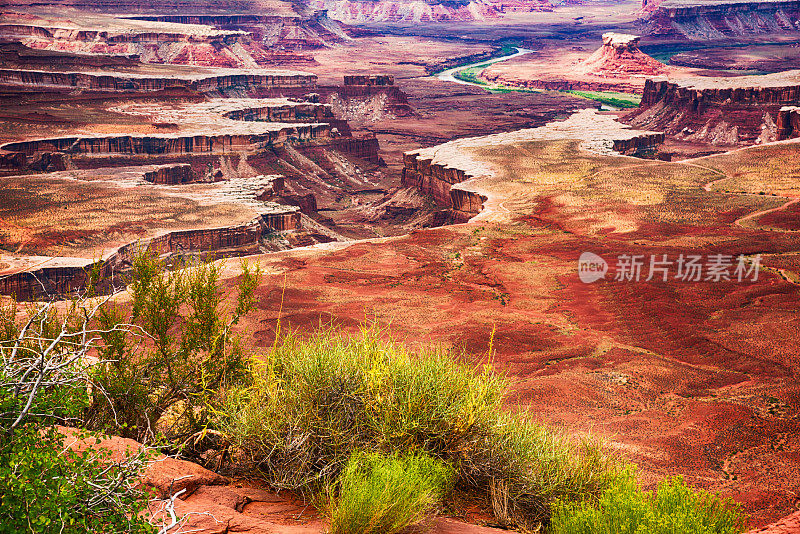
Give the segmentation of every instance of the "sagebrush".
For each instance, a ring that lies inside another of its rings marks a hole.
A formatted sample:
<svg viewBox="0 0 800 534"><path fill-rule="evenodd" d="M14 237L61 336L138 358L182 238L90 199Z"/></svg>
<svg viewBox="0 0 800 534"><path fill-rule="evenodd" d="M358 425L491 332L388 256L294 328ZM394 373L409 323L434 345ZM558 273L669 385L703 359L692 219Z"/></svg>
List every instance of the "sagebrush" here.
<svg viewBox="0 0 800 534"><path fill-rule="evenodd" d="M232 389L216 423L228 437L243 469L260 473L270 484L311 495L337 480L354 450L374 450L389 454L424 454L455 466L457 487L483 500L505 524L533 528L549 519L550 503L559 498L580 499L599 495L616 475L615 460L594 442L571 440L555 430L506 412L504 404L507 380L486 365L477 368L458 361L452 354L441 349L412 354L399 344L384 340L379 329L374 325L364 327L360 335L351 338L326 329L304 339L292 333L281 338L267 354L252 363L253 385Z"/></svg>
<svg viewBox="0 0 800 534"><path fill-rule="evenodd" d="M450 487L454 474L453 468L443 462L424 455L401 455L397 453L387 455L357 451L352 454L335 484L327 489L329 500L326 506L327 514L330 519L330 534L395 534L423 520L440 502Z"/></svg>

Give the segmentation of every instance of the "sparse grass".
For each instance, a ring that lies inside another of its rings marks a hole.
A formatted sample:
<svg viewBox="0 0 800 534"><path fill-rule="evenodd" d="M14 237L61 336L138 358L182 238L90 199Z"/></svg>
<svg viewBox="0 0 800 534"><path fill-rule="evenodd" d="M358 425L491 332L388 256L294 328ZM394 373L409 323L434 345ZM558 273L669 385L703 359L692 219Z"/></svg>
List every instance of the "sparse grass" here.
<svg viewBox="0 0 800 534"><path fill-rule="evenodd" d="M328 505L331 534L394 534L424 519L448 491L454 476L454 469L443 462L424 455L402 456L396 453L386 456L379 453L354 452L350 457L335 487L330 492L333 496Z"/></svg>
<svg viewBox="0 0 800 534"><path fill-rule="evenodd" d="M456 470L456 490L477 496L501 523L533 530L549 519L551 503L556 499L583 499L598 496L616 478L616 464L597 443L572 440L554 429L530 422L503 409L507 380L486 365L476 369L459 362L449 352L432 350L414 355L398 344L384 341L378 328L369 327L354 339L324 330L306 340L292 334L283 337L263 360L253 364L254 385L233 391L220 413L220 427L227 435L243 469L254 469L273 485L312 495L337 481L354 451L377 450L389 454L411 455L422 454L452 464Z"/></svg>
<svg viewBox="0 0 800 534"><path fill-rule="evenodd" d="M641 100L641 95L627 93L606 91L586 91L568 90L558 92L570 94L577 97L594 101L621 109L634 108L639 107ZM502 93L513 92L543 92L537 90L500 84L491 84L480 77L481 72L494 63L492 62L478 64L453 73L453 77L459 80L482 86L489 91Z"/></svg>
<svg viewBox="0 0 800 534"><path fill-rule="evenodd" d="M617 483L605 491L598 502L562 503L556 507L552 528L553 534L634 534L638 533L659 534L735 534L743 531L745 524L744 516L738 506L729 499L724 499L702 490L695 490L686 485L681 477L663 481L659 485L656 492L644 492L636 485L633 473L629 471L625 477L621 477Z"/></svg>
<svg viewBox="0 0 800 534"><path fill-rule="evenodd" d="M639 106L641 102L641 96L634 94L615 92L610 92L582 91L573 90L565 92L578 97L596 101L600 103L623 109L628 108L635 108Z"/></svg>

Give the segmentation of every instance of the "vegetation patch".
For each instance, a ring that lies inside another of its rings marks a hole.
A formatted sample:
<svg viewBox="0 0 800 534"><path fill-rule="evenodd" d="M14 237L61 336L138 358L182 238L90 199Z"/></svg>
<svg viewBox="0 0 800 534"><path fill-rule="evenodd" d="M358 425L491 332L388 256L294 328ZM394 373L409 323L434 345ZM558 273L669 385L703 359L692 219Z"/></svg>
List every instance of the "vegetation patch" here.
<svg viewBox="0 0 800 534"><path fill-rule="evenodd" d="M220 410L219 428L229 439L244 471L256 470L273 485L312 495L333 484L342 475L352 454L361 450L377 450L388 454L410 455L423 454L454 466L456 490L477 496L502 524L534 529L549 520L551 503L557 499L580 499L598 497L616 477L617 463L593 440L571 440L562 433L506 411L504 407L507 379L493 372L490 365L473 368L446 351L409 352L401 345L385 340L376 326L364 328L360 336L346 337L328 329L306 339L293 334L281 337L268 355L253 363L253 385L230 391L227 404Z"/></svg>
<svg viewBox="0 0 800 534"><path fill-rule="evenodd" d="M424 455L402 456L396 453L388 456L377 453L354 452L351 456L337 482L330 491L331 497L327 506L331 534L393 534L421 521L434 509L448 491L455 471L449 465Z"/></svg>
<svg viewBox="0 0 800 534"><path fill-rule="evenodd" d="M586 91L570 90L565 92L578 97L596 101L600 103L622 109L629 108L635 108L639 106L641 102L641 96L635 94L616 92L594 91Z"/></svg>
<svg viewBox="0 0 800 534"><path fill-rule="evenodd" d="M695 490L686 485L681 477L662 481L655 492L643 492L636 483L630 471L629 476L620 478L612 487L608 488L596 502L562 503L556 507L552 528L552 534L604 534L609 533L632 534L640 533L657 534L735 534L743 531L745 523L738 506L728 499L721 499L716 495L700 490Z"/></svg>

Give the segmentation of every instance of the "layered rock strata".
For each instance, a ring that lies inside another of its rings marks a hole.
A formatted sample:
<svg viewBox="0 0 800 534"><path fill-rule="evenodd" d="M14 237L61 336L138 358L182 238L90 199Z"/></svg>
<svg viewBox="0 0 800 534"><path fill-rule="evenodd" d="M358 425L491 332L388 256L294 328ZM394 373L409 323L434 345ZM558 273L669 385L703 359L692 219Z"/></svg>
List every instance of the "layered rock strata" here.
<svg viewBox="0 0 800 534"><path fill-rule="evenodd" d="M261 238L269 233L296 230L301 227L301 213L299 208L292 206L276 206L261 214L249 224L229 227L173 231L150 239L125 245L99 261L79 258L48 258L41 266L0 276L0 295L11 295L20 300L31 300L69 295L84 288L91 272L99 272L101 283L95 288L101 292L109 291L119 273L125 271L138 251L148 248L161 255L168 254L214 253L227 256L259 253Z"/></svg>
<svg viewBox="0 0 800 534"><path fill-rule="evenodd" d="M769 0L765 1L743 0L713 1L683 1L667 0L655 6L645 4L645 9L650 12L644 23L644 30L649 36L675 40L714 40L737 39L756 37L760 35L794 33L800 29L800 0Z"/></svg>
<svg viewBox="0 0 800 534"><path fill-rule="evenodd" d="M329 46L346 41L350 38L338 22L330 19L326 9L304 10L304 14L292 13L271 13L195 14L197 9L192 9L180 14L147 16L139 15L132 17L139 20L211 26L221 30L236 31L244 31L250 36L253 43L258 43L263 49L284 48L314 49ZM248 51L253 52L248 46Z"/></svg>
<svg viewBox="0 0 800 534"><path fill-rule="evenodd" d="M307 91L316 88L316 78L314 74L297 71L265 70L251 70L245 71L220 69L211 74L178 75L172 74L161 76L131 73L105 72L63 72L10 69L0 69L0 86L12 89L16 88L41 91L76 90L99 92L152 92L175 88L181 88L206 93L237 88L248 90L290 90Z"/></svg>
<svg viewBox="0 0 800 534"><path fill-rule="evenodd" d="M151 171L145 172L143 176L144 180L159 185L178 185L190 182L194 180L195 176L190 164L179 164L175 165L163 166Z"/></svg>
<svg viewBox="0 0 800 534"><path fill-rule="evenodd" d="M777 123L781 107L800 102L800 71L788 71L782 73L760 76L747 76L727 78L694 78L677 81L660 78L651 79L646 82L640 108L624 119L626 123L637 127L656 128L685 139L701 141L719 145L749 144L779 139Z"/></svg>
<svg viewBox="0 0 800 534"><path fill-rule="evenodd" d="M346 75L344 78L344 86L390 86L394 85L394 76L388 75Z"/></svg>
<svg viewBox="0 0 800 534"><path fill-rule="evenodd" d="M668 69L665 65L644 53L639 48L640 36L609 32L602 35L603 45L588 58L581 63L578 70L585 74L591 74L601 76L649 76L663 74Z"/></svg>
<svg viewBox="0 0 800 534"><path fill-rule="evenodd" d="M312 4L326 7L332 18L348 23L379 22L428 22L489 20L499 18L505 11L552 11L552 4L547 0L469 0L459 1L437 0L315 0Z"/></svg>
<svg viewBox="0 0 800 534"><path fill-rule="evenodd" d="M40 153L59 153L102 156L113 154L138 155L224 154L231 152L241 152L259 150L279 143L308 141L320 138L330 138L330 124L295 124L265 123L265 127L259 133L203 133L174 135L134 135L71 137L43 139L15 142L0 145L0 150L11 152L18 152L31 156Z"/></svg>
<svg viewBox="0 0 800 534"><path fill-rule="evenodd" d="M784 140L800 136L800 107L794 106L785 106L780 109L778 113L778 118L776 122L777 136L777 140Z"/></svg>
<svg viewBox="0 0 800 534"><path fill-rule="evenodd" d="M402 185L414 187L432 196L436 204L448 210L452 222L465 222L480 214L484 217L492 217L497 210L500 198L493 190L492 183L503 171L488 164L480 153L507 144L515 144L540 140L569 139L582 140L584 149L599 153L632 155L653 151L659 143L664 142L664 133L633 130L607 115L601 115L592 109L575 113L565 121L551 123L543 127L481 137L455 140L444 144L405 153ZM492 207L488 214L484 214L487 201Z"/></svg>

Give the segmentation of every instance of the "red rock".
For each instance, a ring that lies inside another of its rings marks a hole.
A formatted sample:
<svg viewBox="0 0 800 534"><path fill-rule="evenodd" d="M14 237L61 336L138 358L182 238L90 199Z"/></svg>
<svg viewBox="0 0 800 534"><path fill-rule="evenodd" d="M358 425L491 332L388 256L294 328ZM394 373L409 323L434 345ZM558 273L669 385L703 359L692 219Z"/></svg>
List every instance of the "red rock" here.
<svg viewBox="0 0 800 534"><path fill-rule="evenodd" d="M602 35L603 46L582 62L579 68L583 73L601 76L628 76L632 75L643 76L660 75L667 71L667 66L639 50L638 44L641 38L639 36L609 32Z"/></svg>
<svg viewBox="0 0 800 534"><path fill-rule="evenodd" d="M190 182L195 178L190 164L177 164L179 165L164 166L152 171L145 173L143 177L146 181L156 184L169 185L178 185Z"/></svg>
<svg viewBox="0 0 800 534"><path fill-rule="evenodd" d="M156 495L161 498L167 498L182 490L186 490L182 497L190 495L201 486L206 486L226 483L226 478L191 462L162 456L149 464L142 477L143 484L156 490Z"/></svg>
<svg viewBox="0 0 800 534"><path fill-rule="evenodd" d="M744 534L796 534L800 533L800 511L796 512L783 518L776 522L766 526L749 531Z"/></svg>
<svg viewBox="0 0 800 534"><path fill-rule="evenodd" d="M756 35L777 34L796 31L800 18L800 1L793 0L741 1L714 2L698 1L660 1L644 0L643 6L649 13L646 19L646 33L650 35L675 39L708 40L751 37Z"/></svg>
<svg viewBox="0 0 800 534"><path fill-rule="evenodd" d="M771 141L791 136L791 113L789 109L781 120L780 109L800 99L800 84L797 80L796 70L762 76L748 76L725 78L690 78L682 80L671 80L660 78L650 79L646 82L640 107L624 118L624 122L637 127L655 128L683 138L725 145L744 144L755 144L758 140Z"/></svg>
<svg viewBox="0 0 800 534"><path fill-rule="evenodd" d="M156 454L149 462L141 477L142 484L153 490L156 496L164 498L181 490L186 490L184 496L189 495L199 487L225 483L225 478L196 464L168 457L162 454ZM119 462L140 452L144 446L135 440L114 436L101 438L83 437L78 429L66 427L58 427L59 432L65 435L65 445L73 450L80 451L92 449L101 449L110 452L108 460L114 462Z"/></svg>

